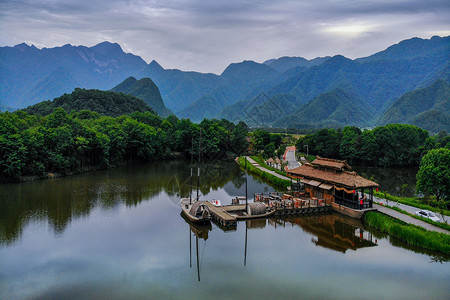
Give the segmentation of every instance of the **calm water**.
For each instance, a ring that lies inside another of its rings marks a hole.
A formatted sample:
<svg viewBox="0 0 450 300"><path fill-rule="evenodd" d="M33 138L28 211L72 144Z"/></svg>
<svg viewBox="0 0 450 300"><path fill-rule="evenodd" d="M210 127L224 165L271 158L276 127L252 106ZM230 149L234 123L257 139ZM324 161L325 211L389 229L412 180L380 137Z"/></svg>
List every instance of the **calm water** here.
<svg viewBox="0 0 450 300"><path fill-rule="evenodd" d="M418 167L396 168L381 168L369 167L355 166L351 168L366 178L373 178L376 182L380 184L380 189L387 192L392 195L401 196L411 197L417 195L416 190L416 175L418 171Z"/></svg>
<svg viewBox="0 0 450 300"><path fill-rule="evenodd" d="M0 186L0 299L162 299L172 298L193 299L216 298L225 299L248 298L275 299L356 299L448 299L450 294L448 258L405 247L376 232L367 231L359 221L336 214L241 222L232 231L224 231L213 224L211 228L191 227L180 215L179 198L189 193L189 166L184 162L175 161L120 168L51 180ZM233 196L244 194L244 180L236 163L217 162L206 165L200 191L210 199L221 199L223 203L230 203ZM249 194L272 188L249 176ZM197 250L199 269L197 273Z"/></svg>

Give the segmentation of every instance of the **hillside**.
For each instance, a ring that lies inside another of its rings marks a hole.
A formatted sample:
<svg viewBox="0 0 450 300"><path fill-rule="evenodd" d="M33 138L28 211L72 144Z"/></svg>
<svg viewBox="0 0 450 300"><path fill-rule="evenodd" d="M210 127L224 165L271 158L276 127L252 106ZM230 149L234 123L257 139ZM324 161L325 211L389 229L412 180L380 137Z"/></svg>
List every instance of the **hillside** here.
<svg viewBox="0 0 450 300"><path fill-rule="evenodd" d="M318 96L311 101L301 106L299 110L293 114L281 119L275 123L275 127L295 127L299 124L311 124L311 127L332 127L350 125L360 126L366 124L371 117L373 110L366 101L360 98L355 94L344 90L339 87L327 93L322 94Z"/></svg>
<svg viewBox="0 0 450 300"><path fill-rule="evenodd" d="M297 109L299 104L296 100L296 98L290 95L284 95L282 94L270 97L266 93L262 93L251 100L245 100L239 101L223 109L216 117L218 119L224 118L233 122L244 121L248 126L259 127L267 126L278 120L281 116L289 114Z"/></svg>
<svg viewBox="0 0 450 300"><path fill-rule="evenodd" d="M162 98L158 88L151 79L145 78L138 80L133 77L129 77L110 91L115 92L119 92L137 97L137 98L141 99L149 106L159 115L163 117L166 117L173 113L165 106Z"/></svg>
<svg viewBox="0 0 450 300"><path fill-rule="evenodd" d="M143 112L148 111L154 113L154 111L142 100L133 96L107 91L89 90L77 88L70 94L65 94L51 101L50 100L41 102L23 109L26 113L45 116L53 112L54 108L58 107L62 107L68 112L74 111L89 110L94 111L102 115L116 117L122 115L129 114L136 111Z"/></svg>
<svg viewBox="0 0 450 300"><path fill-rule="evenodd" d="M195 121L199 121L206 117L207 118L215 116L220 110L240 100L248 99L256 96L261 92L265 91L273 82L277 82L279 72L269 66L251 61L246 61L229 65L220 76L220 85L208 94L203 96L184 109L178 112L177 115L184 118L188 117Z"/></svg>
<svg viewBox="0 0 450 300"><path fill-rule="evenodd" d="M448 126L448 119L450 116L450 84L443 80L437 80L431 85L425 88L415 90L405 94L396 100L380 118L377 123L380 125L384 125L390 123L406 123L416 125L433 132L437 132L441 129L447 130Z"/></svg>
<svg viewBox="0 0 450 300"><path fill-rule="evenodd" d="M179 111L184 109L194 102L194 101L211 92L220 84L220 76L213 74L205 74L197 72L186 72L175 69L165 69L154 60L136 76L138 78L147 77L151 78L153 82L157 85L164 100L166 106L173 111Z"/></svg>

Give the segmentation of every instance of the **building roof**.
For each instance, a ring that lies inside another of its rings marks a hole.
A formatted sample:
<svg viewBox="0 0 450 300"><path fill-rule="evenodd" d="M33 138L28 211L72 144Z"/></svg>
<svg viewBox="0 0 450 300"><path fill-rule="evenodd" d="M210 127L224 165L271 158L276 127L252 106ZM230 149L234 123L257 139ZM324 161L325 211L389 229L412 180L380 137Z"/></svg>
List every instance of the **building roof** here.
<svg viewBox="0 0 450 300"><path fill-rule="evenodd" d="M376 187L380 186L376 183L360 176L356 172L344 171L337 171L320 169L308 164L305 164L301 166L287 171L289 175L305 178L301 181L306 183L306 180L312 181L320 181L321 183L325 183L353 189L371 187ZM313 182L313 185L317 183Z"/></svg>
<svg viewBox="0 0 450 300"><path fill-rule="evenodd" d="M275 163L277 164L281 164L281 162L279 158L277 158L279 157L275 158Z"/></svg>
<svg viewBox="0 0 450 300"><path fill-rule="evenodd" d="M266 160L266 163L274 163L274 162L273 158L268 158L270 159Z"/></svg>
<svg viewBox="0 0 450 300"><path fill-rule="evenodd" d="M348 165L346 160L339 160L327 158L323 158L319 156L317 156L315 160L311 163L313 166L320 167L337 170L345 170L343 169L351 170L351 167Z"/></svg>

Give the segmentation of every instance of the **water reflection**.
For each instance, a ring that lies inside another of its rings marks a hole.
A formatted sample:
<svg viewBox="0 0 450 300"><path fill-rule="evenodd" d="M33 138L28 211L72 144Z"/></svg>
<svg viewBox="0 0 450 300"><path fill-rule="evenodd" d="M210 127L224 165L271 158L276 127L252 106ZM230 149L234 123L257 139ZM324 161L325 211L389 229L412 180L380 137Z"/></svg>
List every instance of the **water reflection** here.
<svg viewBox="0 0 450 300"><path fill-rule="evenodd" d="M270 219L267 224L277 227L284 227L288 224L301 227L305 231L315 236L311 240L315 245L340 252L344 253L348 250L355 250L367 247L372 247L377 245L377 239L373 237L371 232L364 230L364 227L361 221L338 214L332 213L333 214L291 217L287 217L278 219Z"/></svg>
<svg viewBox="0 0 450 300"><path fill-rule="evenodd" d="M144 200L148 200L164 192L168 194L176 206L180 197L188 197L190 192L190 165L184 161L164 161L153 163L149 165L127 166L101 171L82 174L51 180L45 180L25 183L1 185L0 194L0 240L1 244L11 244L21 236L23 227L32 221L46 221L58 236L62 234L72 220L86 216L96 207L104 209L113 209L123 203L127 206L136 206ZM235 162L204 162L201 172L200 189L201 194L207 194L226 185L232 190L239 190L245 182L244 176Z"/></svg>
<svg viewBox="0 0 450 300"><path fill-rule="evenodd" d="M355 166L354 165L353 169L361 175L367 178L372 178L379 184L382 191L386 191L392 195L410 197L414 196L416 193L416 175L419 167L393 168L369 167Z"/></svg>
<svg viewBox="0 0 450 300"><path fill-rule="evenodd" d="M276 229L281 229L287 226L297 226L304 231L313 235L311 242L317 246L339 252L344 253L348 250L356 250L362 248L377 246L377 238L373 236L371 232L365 230L361 221L335 213L323 215L297 216L286 216L274 218L249 220L237 223L240 226L245 225L245 239L243 242L245 246L243 263L246 267L247 255L248 230L261 229L270 226ZM195 236L195 249L198 281L200 281L200 266L199 261L203 260L199 256L198 239L208 240L208 234L213 228L211 224L194 224L190 222L181 214L186 223L189 228L189 244L190 266L192 269L192 236ZM222 228L215 224L214 225L224 231L230 228Z"/></svg>

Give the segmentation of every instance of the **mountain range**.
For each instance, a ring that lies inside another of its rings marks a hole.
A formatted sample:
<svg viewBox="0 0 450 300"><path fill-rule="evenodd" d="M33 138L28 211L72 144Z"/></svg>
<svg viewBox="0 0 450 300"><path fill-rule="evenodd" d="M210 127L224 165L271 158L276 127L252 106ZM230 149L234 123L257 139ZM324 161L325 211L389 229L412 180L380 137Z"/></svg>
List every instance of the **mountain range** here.
<svg viewBox="0 0 450 300"><path fill-rule="evenodd" d="M243 120L251 126L310 127L355 125L363 128L388 122L403 122L420 124L430 130L447 129L449 95L441 91L450 80L450 37L434 37L429 39L414 38L402 41L370 56L353 60L340 55L309 60L301 57L283 57L259 63L251 61L230 64L220 75L165 69L155 61L148 64L138 56L124 52L118 44L104 42L92 47L66 45L61 47L39 49L25 44L0 48L0 106L20 108L46 99L50 99L72 91L76 87L118 91L136 96L142 99L160 114L164 116L173 112L180 117L198 121L206 117L224 118L234 121ZM410 101L425 109L411 109ZM412 91L414 100L405 100ZM151 94L152 101L143 99ZM426 92L428 87L435 92ZM429 98L436 94L436 98Z"/></svg>

